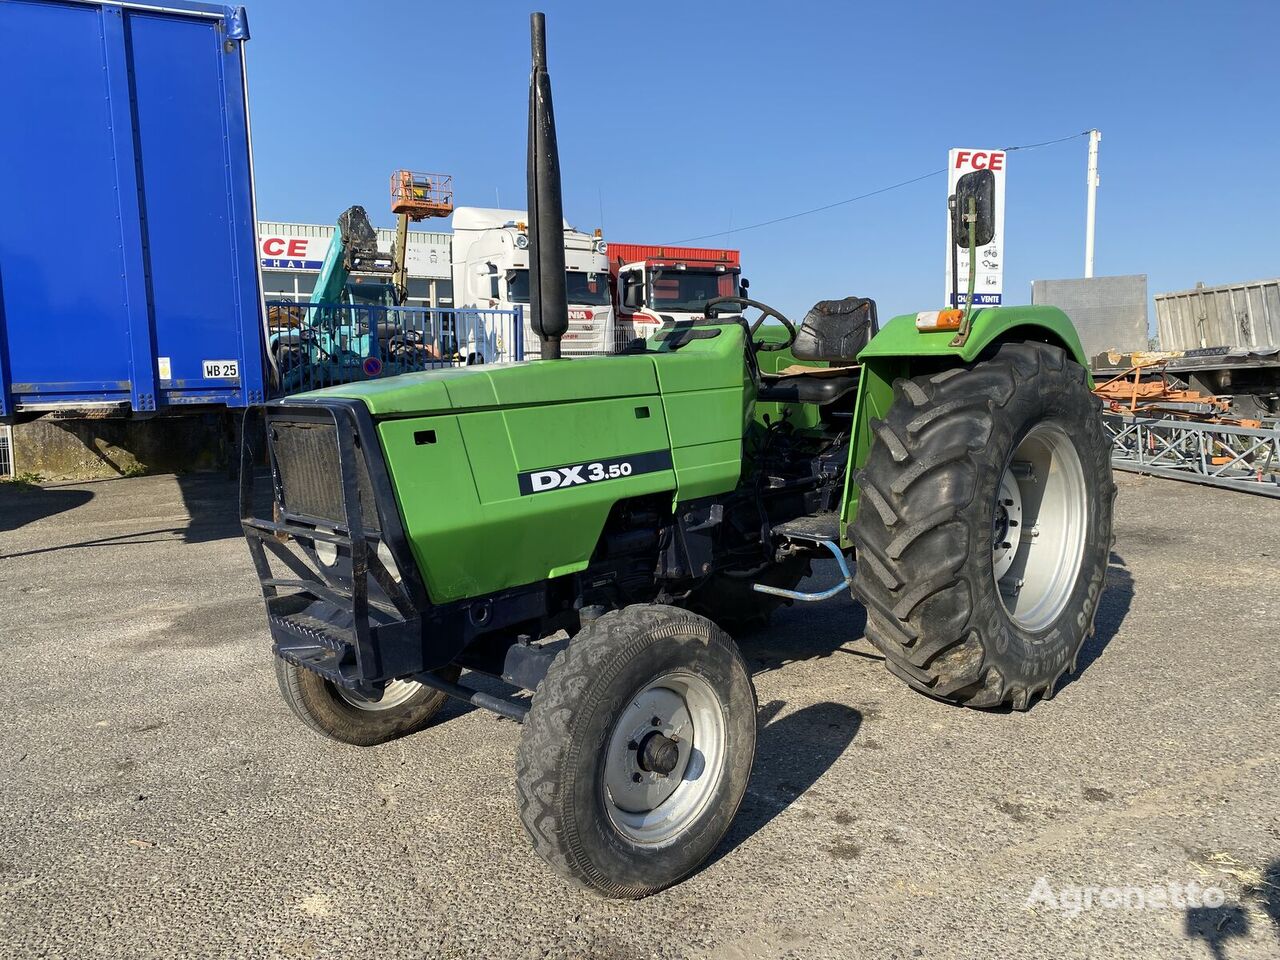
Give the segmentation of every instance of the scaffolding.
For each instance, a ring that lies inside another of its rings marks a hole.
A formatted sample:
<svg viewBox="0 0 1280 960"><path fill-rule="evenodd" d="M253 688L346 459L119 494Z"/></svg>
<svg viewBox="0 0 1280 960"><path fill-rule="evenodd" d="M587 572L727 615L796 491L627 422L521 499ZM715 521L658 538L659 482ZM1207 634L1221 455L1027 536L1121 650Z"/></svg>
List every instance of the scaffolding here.
<svg viewBox="0 0 1280 960"><path fill-rule="evenodd" d="M1280 498L1280 424L1269 419L1256 427L1175 419L1133 416L1116 413L1104 413L1104 425L1112 440L1112 462L1115 469L1176 479Z"/></svg>

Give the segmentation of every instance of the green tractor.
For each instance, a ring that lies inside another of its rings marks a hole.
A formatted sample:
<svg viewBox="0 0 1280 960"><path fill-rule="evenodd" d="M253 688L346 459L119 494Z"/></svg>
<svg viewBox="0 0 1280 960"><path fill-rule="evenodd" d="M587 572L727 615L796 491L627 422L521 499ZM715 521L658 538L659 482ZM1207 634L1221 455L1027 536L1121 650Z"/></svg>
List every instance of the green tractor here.
<svg viewBox="0 0 1280 960"><path fill-rule="evenodd" d="M515 770L519 815L538 854L563 876L605 896L635 898L674 884L698 868L723 838L745 794L756 748L756 701L751 675L730 633L784 603L821 601L850 591L867 608L866 634L895 676L928 696L968 706L1025 708L1052 695L1092 629L1110 556L1113 488L1107 440L1078 339L1066 315L1050 306L947 310L895 317L879 329L873 300L852 297L818 303L798 326L765 304L733 296L710 302L701 320L665 323L640 349L618 356L558 360L559 337L567 328L558 168L542 16L533 15L529 188L533 327L543 341L542 361L429 371L321 390L257 407L266 454L248 443L242 456L242 522L264 593L280 691L301 720L322 735L368 746L422 729L450 696L523 723ZM970 174L952 198L953 239L972 247L990 241L991 181ZM265 454L271 469L271 510L256 505L253 466ZM832 582L800 590L816 558Z"/></svg>

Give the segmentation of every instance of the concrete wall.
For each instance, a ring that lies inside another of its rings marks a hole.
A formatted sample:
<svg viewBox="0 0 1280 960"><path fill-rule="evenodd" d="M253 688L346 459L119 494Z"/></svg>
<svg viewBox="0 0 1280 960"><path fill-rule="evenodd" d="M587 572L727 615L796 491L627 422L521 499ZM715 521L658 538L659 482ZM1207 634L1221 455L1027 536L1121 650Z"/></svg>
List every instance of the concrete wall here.
<svg viewBox="0 0 1280 960"><path fill-rule="evenodd" d="M150 473L163 473L227 469L234 461L233 414L206 414L202 415L145 419L54 419L46 417L13 426L14 474L35 474L45 479L96 479Z"/></svg>

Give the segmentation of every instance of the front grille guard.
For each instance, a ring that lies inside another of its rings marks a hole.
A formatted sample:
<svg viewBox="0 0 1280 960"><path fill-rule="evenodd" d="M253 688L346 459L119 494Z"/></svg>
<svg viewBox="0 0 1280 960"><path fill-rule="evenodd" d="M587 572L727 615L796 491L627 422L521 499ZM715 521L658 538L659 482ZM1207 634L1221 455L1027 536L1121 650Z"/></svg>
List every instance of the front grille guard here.
<svg viewBox="0 0 1280 960"><path fill-rule="evenodd" d="M430 606L405 536L371 418L359 401L277 402L247 410L241 456L240 510L242 525L264 596L275 653L350 689L369 689L394 678L416 674L444 665L426 661L421 612ZM333 425L341 498L338 516L320 517L289 512L283 472L271 436L273 424ZM265 441L272 484L272 519L254 517L254 470L262 461L258 441ZM333 563L322 560L316 545L330 546L337 554ZM388 550L398 576L393 575L379 554L380 542ZM361 471L368 471L365 489L375 504L361 504ZM274 559L285 575L278 575L268 558ZM369 529L369 518L377 519L378 530Z"/></svg>

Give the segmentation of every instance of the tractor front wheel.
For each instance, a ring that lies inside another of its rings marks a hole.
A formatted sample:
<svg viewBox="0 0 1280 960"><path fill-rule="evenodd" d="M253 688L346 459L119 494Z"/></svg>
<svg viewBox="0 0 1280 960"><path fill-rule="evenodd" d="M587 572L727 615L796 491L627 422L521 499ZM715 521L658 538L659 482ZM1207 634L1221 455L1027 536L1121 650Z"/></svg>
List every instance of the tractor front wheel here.
<svg viewBox="0 0 1280 960"><path fill-rule="evenodd" d="M371 746L419 731L427 725L447 699L446 694L414 681L396 680L386 686L380 699L375 700L337 686L311 671L291 663L277 656L275 660L277 682L282 696L297 717L315 732L339 741L359 746ZM458 668L449 668L440 674L454 681L458 675Z"/></svg>
<svg viewBox="0 0 1280 960"><path fill-rule="evenodd" d="M749 673L732 639L710 621L688 611L666 606L638 604L605 614L578 633L554 661L534 695L517 754L517 791L520 816L538 854L561 875L596 893L615 898L637 898L668 887L691 873L709 856L725 834L743 798L754 758L756 735L756 700Z"/></svg>
<svg viewBox="0 0 1280 960"><path fill-rule="evenodd" d="M1037 694L1049 699L1063 673L1072 669L1097 609L1109 560L1114 492L1109 443L1084 369L1058 348L1040 343L1011 343L974 366L895 382L893 403L884 419L872 422L873 443L858 478L861 494L852 533L857 555L856 589L867 609L866 635L885 655L888 668L914 688L935 697L981 708L1008 703L1025 710Z"/></svg>

